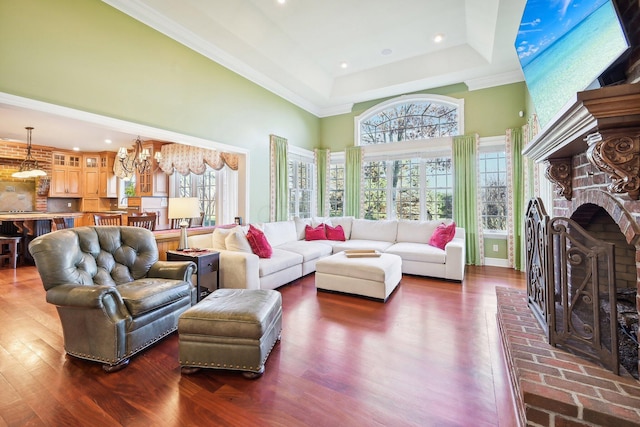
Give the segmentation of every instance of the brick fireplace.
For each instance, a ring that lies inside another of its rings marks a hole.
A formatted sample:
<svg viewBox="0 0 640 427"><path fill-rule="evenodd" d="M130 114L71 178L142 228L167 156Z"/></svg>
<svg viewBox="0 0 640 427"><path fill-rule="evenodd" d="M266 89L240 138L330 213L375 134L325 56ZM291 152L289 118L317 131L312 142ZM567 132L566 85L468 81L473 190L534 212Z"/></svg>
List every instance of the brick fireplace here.
<svg viewBox="0 0 640 427"><path fill-rule="evenodd" d="M546 177L558 190L545 207L550 221L557 216L568 219L599 239L609 242L615 247L615 287L638 289L640 273L640 0L617 0L633 50L626 63L627 83L578 93L575 103L552 124L541 131L523 151L524 156L546 166ZM550 332L544 328L544 317L557 312L557 283L550 279L550 302L545 314L531 305L532 297L524 291L497 289L499 325L521 424L533 426L640 426L640 382L622 368L617 376L611 368L562 347L550 345ZM544 282L547 278L528 271L528 287L531 282ZM538 245L537 235L527 235L528 250ZM640 297L635 296L635 316L640 311ZM568 263L568 258L563 258L560 263ZM557 268L551 262L549 269Z"/></svg>

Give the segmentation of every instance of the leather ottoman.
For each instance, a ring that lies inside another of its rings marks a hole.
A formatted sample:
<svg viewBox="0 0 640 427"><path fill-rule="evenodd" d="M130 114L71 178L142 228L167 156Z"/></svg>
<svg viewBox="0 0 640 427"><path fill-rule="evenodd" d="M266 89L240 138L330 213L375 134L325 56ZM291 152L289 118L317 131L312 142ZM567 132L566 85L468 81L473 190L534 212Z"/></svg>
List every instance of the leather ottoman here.
<svg viewBox="0 0 640 427"><path fill-rule="evenodd" d="M402 277L402 259L399 255L383 253L376 257L348 258L344 252L340 252L317 261L316 266L315 283L318 290L330 291L362 296L386 302L389 296L398 285Z"/></svg>
<svg viewBox="0 0 640 427"><path fill-rule="evenodd" d="M275 344L280 338L282 326L282 306L280 292L271 290L220 289L215 291L181 315L178 322L179 344L179 360L183 373L188 374L203 368L234 370L242 371L247 378L256 378L262 375L267 357Z"/></svg>

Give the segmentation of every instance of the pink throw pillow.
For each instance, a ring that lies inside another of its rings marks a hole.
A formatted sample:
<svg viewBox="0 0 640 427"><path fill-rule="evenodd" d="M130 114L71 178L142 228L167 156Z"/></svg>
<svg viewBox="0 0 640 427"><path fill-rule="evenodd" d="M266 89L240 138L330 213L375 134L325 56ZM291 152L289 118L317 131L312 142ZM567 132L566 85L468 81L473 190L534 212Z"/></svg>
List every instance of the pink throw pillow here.
<svg viewBox="0 0 640 427"><path fill-rule="evenodd" d="M249 229L246 236L253 253L257 255L261 258L270 258L272 254L272 248L263 232L249 224Z"/></svg>
<svg viewBox="0 0 640 427"><path fill-rule="evenodd" d="M336 227L333 227L329 225L325 225L326 235L327 240L344 241L346 240L345 237L344 231L341 225L337 225Z"/></svg>
<svg viewBox="0 0 640 427"><path fill-rule="evenodd" d="M446 244L450 242L454 238L456 230L456 225L454 221L448 226L443 223L437 226L432 235L429 241L429 245L440 248L444 250Z"/></svg>
<svg viewBox="0 0 640 427"><path fill-rule="evenodd" d="M326 240L325 229L325 224L321 224L314 228L308 225L305 226L305 240L309 241L314 240Z"/></svg>

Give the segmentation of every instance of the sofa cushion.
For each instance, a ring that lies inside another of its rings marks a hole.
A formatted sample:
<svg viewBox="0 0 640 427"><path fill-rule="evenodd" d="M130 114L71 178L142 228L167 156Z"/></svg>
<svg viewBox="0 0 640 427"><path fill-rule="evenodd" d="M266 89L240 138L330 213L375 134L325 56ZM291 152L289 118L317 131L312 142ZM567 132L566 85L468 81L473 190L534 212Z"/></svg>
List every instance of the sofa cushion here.
<svg viewBox="0 0 640 427"><path fill-rule="evenodd" d="M278 246L284 243L298 240L296 232L296 226L293 220L287 221L267 222L262 224L261 228L272 247Z"/></svg>
<svg viewBox="0 0 640 427"><path fill-rule="evenodd" d="M402 242L428 243L434 231L441 221L416 221L400 220L398 223L397 237L395 241Z"/></svg>
<svg viewBox="0 0 640 427"><path fill-rule="evenodd" d="M322 240L327 240L325 229L325 224L321 224L316 227L306 226L305 229L305 241Z"/></svg>
<svg viewBox="0 0 640 427"><path fill-rule="evenodd" d="M276 248L296 253L303 257L303 262L307 262L316 259L324 257L332 254L332 246L324 243L328 241L324 240L325 241L303 241L289 242L279 246Z"/></svg>
<svg viewBox="0 0 640 427"><path fill-rule="evenodd" d="M376 220L354 219L352 223L352 227L350 239L363 240L373 240L389 242L396 242L397 230L398 222L395 220Z"/></svg>
<svg viewBox="0 0 640 427"><path fill-rule="evenodd" d="M443 250L425 243L405 242L398 242L387 249L385 253L395 254L401 256L403 260L428 263L445 264L446 260L446 252Z"/></svg>
<svg viewBox="0 0 640 427"><path fill-rule="evenodd" d="M225 240L229 234L233 232L235 228L222 228L216 227L212 234L212 249L219 250L225 250L226 248Z"/></svg>
<svg viewBox="0 0 640 427"><path fill-rule="evenodd" d="M345 234L343 229L341 225L337 225L336 227L329 226L331 225L326 225L325 227L326 239L329 240L345 241Z"/></svg>
<svg viewBox="0 0 640 427"><path fill-rule="evenodd" d="M294 221L296 229L297 240L304 240L305 238L305 228L307 225L311 226L311 219L309 218L304 218L294 217Z"/></svg>
<svg viewBox="0 0 640 427"><path fill-rule="evenodd" d="M352 249L370 249L377 250L383 252L394 244L393 242L380 241L374 240L347 240L343 242L339 241L334 241L333 248L333 253L337 253L341 251Z"/></svg>
<svg viewBox="0 0 640 427"><path fill-rule="evenodd" d="M299 254L274 247L271 258L259 258L259 277L261 278L297 265L302 264L303 260L303 256Z"/></svg>
<svg viewBox="0 0 640 427"><path fill-rule="evenodd" d="M233 232L228 235L225 239L225 245L227 250L237 252L253 253L252 249L245 234L240 227L236 227Z"/></svg>
<svg viewBox="0 0 640 427"><path fill-rule="evenodd" d="M143 278L124 284L118 285L117 288L127 308L133 317L141 315L148 312L170 304L181 299L191 297L191 287L189 283L181 280L172 280L161 278Z"/></svg>
<svg viewBox="0 0 640 427"><path fill-rule="evenodd" d="M343 228L345 239L350 239L352 227L352 224L354 217L350 216L344 217L332 217L330 225L335 226L339 225Z"/></svg>
<svg viewBox="0 0 640 427"><path fill-rule="evenodd" d="M434 231L428 243L431 245L441 249L444 249L447 243L448 243L454 238L456 231L456 226L455 222L450 223L452 224L447 225L443 223L439 225Z"/></svg>
<svg viewBox="0 0 640 427"><path fill-rule="evenodd" d="M326 224L333 225L332 222L332 218L328 217L312 217L311 220L311 225L312 227L316 227L321 224Z"/></svg>
<svg viewBox="0 0 640 427"><path fill-rule="evenodd" d="M250 225L247 234L247 239L250 245L253 252L261 258L270 258L272 254L272 248L264 233L252 225Z"/></svg>

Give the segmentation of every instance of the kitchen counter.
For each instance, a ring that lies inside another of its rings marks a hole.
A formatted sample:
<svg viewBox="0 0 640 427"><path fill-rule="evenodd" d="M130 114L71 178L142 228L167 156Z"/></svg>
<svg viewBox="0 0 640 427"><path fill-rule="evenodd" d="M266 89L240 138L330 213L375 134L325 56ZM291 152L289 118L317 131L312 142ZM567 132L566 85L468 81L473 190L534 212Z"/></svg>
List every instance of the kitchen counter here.
<svg viewBox="0 0 640 427"><path fill-rule="evenodd" d="M21 212L9 212L5 213L0 213L0 222L5 221L17 221L40 220L49 220L60 217L65 218L74 218L82 216L84 214L80 212Z"/></svg>

